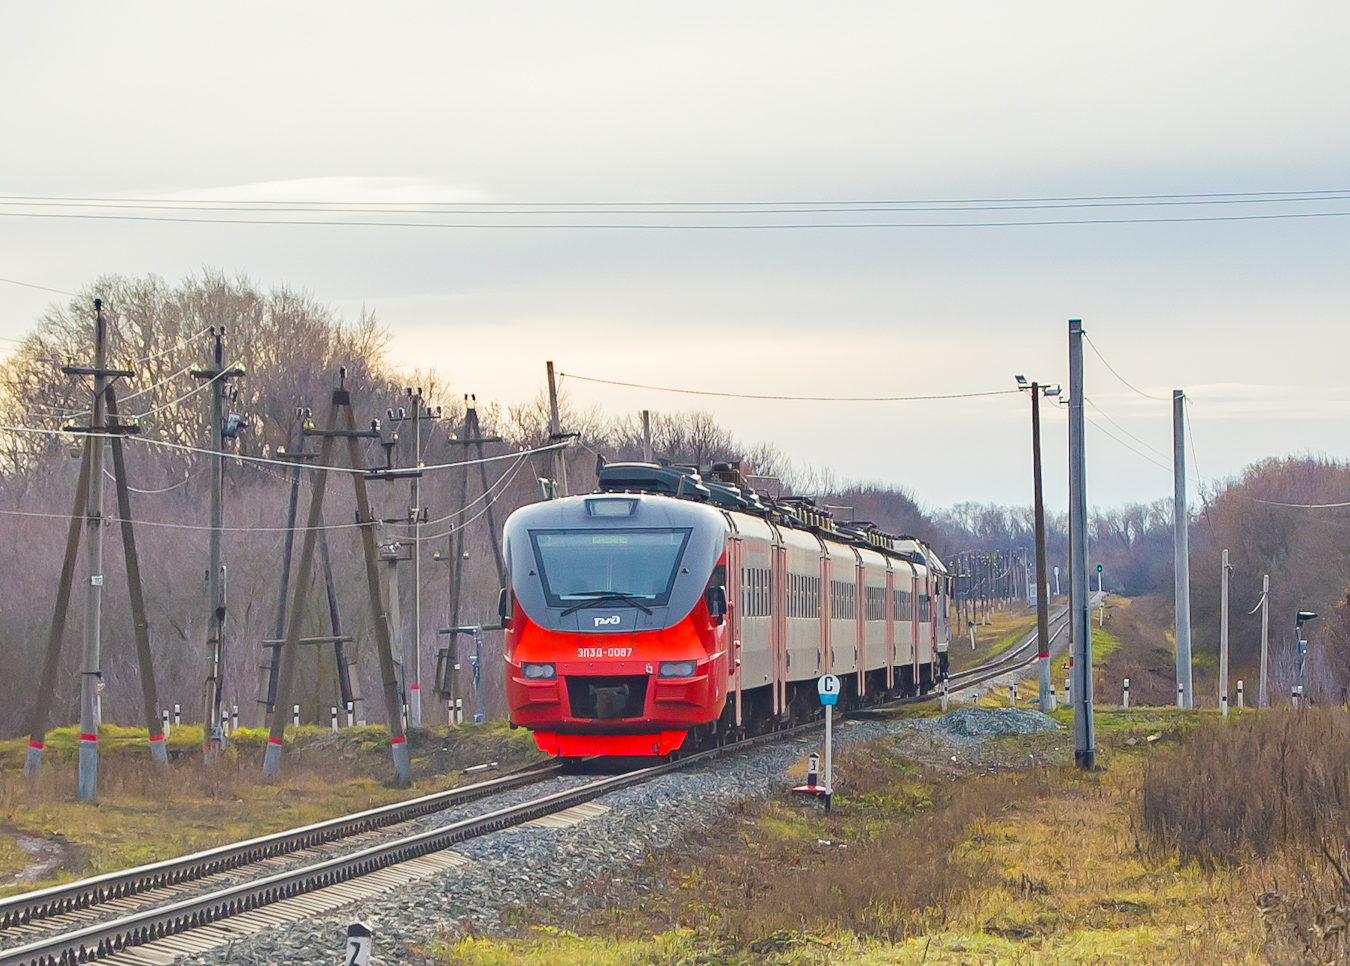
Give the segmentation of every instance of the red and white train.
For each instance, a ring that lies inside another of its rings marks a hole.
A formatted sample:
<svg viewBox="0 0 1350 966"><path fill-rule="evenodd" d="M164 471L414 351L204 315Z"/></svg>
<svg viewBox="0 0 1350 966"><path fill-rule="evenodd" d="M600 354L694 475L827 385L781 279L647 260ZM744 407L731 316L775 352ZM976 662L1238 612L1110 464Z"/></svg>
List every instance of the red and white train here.
<svg viewBox="0 0 1350 966"><path fill-rule="evenodd" d="M889 535L869 524L837 522L807 499L766 500L742 484L737 467L720 463L706 481L690 469L625 462L601 467L598 493L533 504L513 512L504 529L509 582L502 599L507 694L511 723L531 729L540 750L559 756L662 755L812 716L819 711L816 680L825 672L841 676L844 706L930 689L947 671L949 577L932 549L916 539Z"/></svg>

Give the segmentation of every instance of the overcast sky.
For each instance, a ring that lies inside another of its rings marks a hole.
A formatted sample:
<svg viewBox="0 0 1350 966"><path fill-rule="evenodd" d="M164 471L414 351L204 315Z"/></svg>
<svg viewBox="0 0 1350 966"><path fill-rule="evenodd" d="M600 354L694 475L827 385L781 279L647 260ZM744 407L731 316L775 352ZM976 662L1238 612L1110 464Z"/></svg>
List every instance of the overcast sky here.
<svg viewBox="0 0 1350 966"><path fill-rule="evenodd" d="M1224 3L755 3L229 4L5 5L0 12L0 195L358 202L768 202L1049 197L1350 189L1350 7L1343 3ZM399 361L440 368L458 389L509 403L535 394L549 357L565 372L663 386L768 394L833 395L947 394L1012 388L1014 375L1067 381L1067 318L1081 317L1097 348L1144 396L1127 389L1089 351L1089 502L1150 501L1170 493L1170 390L1190 393L1198 474L1221 477L1264 455L1313 452L1347 457L1350 218L1038 226L664 230L245 225L16 217L12 206L0 213L0 277L69 290L106 271L177 279L208 266L307 290L354 316L364 304L392 329ZM850 478L906 485L930 508L964 500L1030 502L1027 400L1011 395L945 402L861 404L730 401L566 381L573 401L622 411L706 407L747 442L772 441L795 458ZM0 282L0 337L20 337L53 295ZM1047 413L1047 500L1066 506L1063 412ZM1350 200L1265 210L1350 212Z"/></svg>

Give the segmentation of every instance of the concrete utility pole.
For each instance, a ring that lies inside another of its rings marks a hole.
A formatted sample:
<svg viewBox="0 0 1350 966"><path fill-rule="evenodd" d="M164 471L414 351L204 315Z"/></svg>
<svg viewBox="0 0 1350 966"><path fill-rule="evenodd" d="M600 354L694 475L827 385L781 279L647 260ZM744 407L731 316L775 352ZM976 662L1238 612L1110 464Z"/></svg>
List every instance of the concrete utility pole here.
<svg viewBox="0 0 1350 966"><path fill-rule="evenodd" d="M1176 679L1182 707L1189 708L1193 706L1188 536L1188 516L1184 439L1184 390L1173 390L1174 466L1174 540Z"/></svg>
<svg viewBox="0 0 1350 966"><path fill-rule="evenodd" d="M651 435L650 415L649 411L644 409L641 414L642 419L643 437L643 461L649 464L653 462L652 440Z"/></svg>
<svg viewBox="0 0 1350 966"><path fill-rule="evenodd" d="M411 476L411 504L408 517L408 527L411 547L409 552L413 566L413 616L412 631L409 638L408 661L410 668L404 668L408 684L409 720L410 728L414 730L421 728L421 704L420 685L422 625L421 614L421 527L427 516L426 508L422 506L420 494L421 469L423 465L421 424L423 420L438 420L442 414L439 408L433 410L426 404L421 387L405 389L412 411L414 458L413 467L418 472Z"/></svg>
<svg viewBox="0 0 1350 966"><path fill-rule="evenodd" d="M558 397L553 362L549 360L546 365L550 412L550 442L554 444L560 443L565 437L561 430ZM568 493L565 453L561 447L553 450L553 479L556 497L566 497Z"/></svg>
<svg viewBox="0 0 1350 966"><path fill-rule="evenodd" d="M1029 387L1031 400L1034 502L1036 593L1039 682L1039 704L1042 711L1047 713L1054 710L1055 704L1050 663L1050 639L1048 621L1046 540L1043 499L1043 485L1039 399L1042 394L1058 396L1059 388L1045 389L1037 382L1032 382ZM1018 376L1017 380L1022 389L1027 388L1025 378Z"/></svg>
<svg viewBox="0 0 1350 966"><path fill-rule="evenodd" d="M1268 707L1268 695L1267 691L1268 673L1268 643L1269 621L1269 574L1264 574L1263 579L1262 595L1259 604L1262 612L1261 621L1261 643L1258 706L1264 708Z"/></svg>
<svg viewBox="0 0 1350 966"><path fill-rule="evenodd" d="M1222 552L1220 649L1219 686L1221 714L1226 717L1229 709L1229 690L1228 683L1229 661L1229 576L1232 569L1229 564L1229 551L1225 548Z"/></svg>
<svg viewBox="0 0 1350 966"><path fill-rule="evenodd" d="M96 796L98 757L97 743L99 723L98 690L101 680L101 600L104 578L102 570L104 481L103 476L104 438L95 434L90 461L89 494L86 509L86 560L88 579L86 598L81 693L78 765L78 798L92 801ZM93 434L106 432L105 396L108 383L107 366L106 327L101 300L96 299L94 389L90 426Z"/></svg>
<svg viewBox="0 0 1350 966"><path fill-rule="evenodd" d="M214 339L211 368L192 370L192 377L209 381L211 385L211 444L216 455L213 461L210 521L209 560L207 573L209 612L203 725L204 733L203 756L208 762L225 746L225 733L220 724L223 695L223 635L226 616L221 545L225 415L224 406L228 378L243 375L243 368L235 366L226 368L223 361L225 328L212 326L211 333Z"/></svg>
<svg viewBox="0 0 1350 966"><path fill-rule="evenodd" d="M1075 729L1075 761L1080 768L1091 769L1095 762L1095 733L1093 717L1090 610L1086 541L1087 509L1085 459L1084 394L1082 332L1081 320L1071 319L1069 325L1070 400L1069 406L1070 518L1070 542L1073 549L1070 580L1073 597L1071 619L1075 631L1072 698Z"/></svg>

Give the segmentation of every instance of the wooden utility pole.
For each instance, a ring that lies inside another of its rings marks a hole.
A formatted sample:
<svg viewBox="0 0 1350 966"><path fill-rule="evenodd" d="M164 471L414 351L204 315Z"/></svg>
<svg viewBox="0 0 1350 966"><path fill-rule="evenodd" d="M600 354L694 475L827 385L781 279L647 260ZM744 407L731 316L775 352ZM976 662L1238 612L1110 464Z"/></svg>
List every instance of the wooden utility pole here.
<svg viewBox="0 0 1350 966"><path fill-rule="evenodd" d="M558 398L553 361L547 361L546 366L550 413L550 443L557 444L566 438L561 429ZM566 497L568 493L565 453L561 447L553 450L553 477L555 497Z"/></svg>
<svg viewBox="0 0 1350 966"><path fill-rule="evenodd" d="M1039 702L1042 712L1054 711L1055 704L1050 663L1050 640L1048 622L1046 539L1044 514L1039 401L1042 389L1039 383L1033 381L1030 386L1032 427L1035 546L1038 657L1039 673Z"/></svg>
<svg viewBox="0 0 1350 966"><path fill-rule="evenodd" d="M316 458L317 454L305 451L304 430L312 414L307 408L296 409L298 449L294 453L279 452L278 458L293 461L281 579L272 638L263 643L270 651L270 658L261 668L258 703L262 705L264 723L274 713L280 663L279 650L284 641L298 502L299 481L305 461ZM343 707L350 709L355 720L363 720L359 678L351 673L356 659L347 653L346 645L353 643L353 638L344 635L337 601L327 534L320 511L318 543L332 636L302 639L301 644L333 644L339 699Z"/></svg>
<svg viewBox="0 0 1350 966"><path fill-rule="evenodd" d="M410 780L410 755L403 728L397 671L392 650L389 613L382 603L374 527L378 524L371 511L358 448L358 439L380 437L377 429L358 432L349 392L345 387L346 368L340 370L340 385L332 394L324 430L306 429L304 433L322 438L296 584L285 640L281 647L276 703L279 710L289 705L303 616L305 595L313 573L313 560L322 512L322 503L335 439L346 439L357 505L357 518L365 565L367 588L373 620L396 779L400 785ZM265 776L279 771L284 740L285 714L274 713L263 766ZM338 417L341 412L346 427L338 429Z"/></svg>
<svg viewBox="0 0 1350 966"><path fill-rule="evenodd" d="M652 438L651 433L650 414L648 410L644 409L641 413L643 436L643 461L649 464L653 462Z"/></svg>
<svg viewBox="0 0 1350 966"><path fill-rule="evenodd" d="M94 800L97 789L101 620L102 562L102 451L106 440L110 441L136 645L152 759L161 764L167 764L153 670L121 436L139 432L139 427L120 423L111 380L135 375L129 370L107 368L106 328L101 299L95 299L95 364L92 368L67 364L61 371L69 376L93 376L96 389L87 427L65 426L66 431L85 433L80 471L41 680L35 702L25 763L25 775L34 776L40 768L73 584L81 520L85 525L88 574L81 684L78 796L83 800Z"/></svg>

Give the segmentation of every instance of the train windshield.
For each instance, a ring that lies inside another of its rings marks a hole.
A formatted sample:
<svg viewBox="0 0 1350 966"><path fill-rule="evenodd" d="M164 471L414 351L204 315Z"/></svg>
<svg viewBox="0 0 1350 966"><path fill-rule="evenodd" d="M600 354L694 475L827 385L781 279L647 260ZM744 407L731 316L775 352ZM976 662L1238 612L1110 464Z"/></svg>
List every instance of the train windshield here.
<svg viewBox="0 0 1350 966"><path fill-rule="evenodd" d="M691 528L645 529L531 530L530 536L542 586L550 607L569 606L588 599L626 598L646 604L662 606L668 603L679 566L691 533Z"/></svg>

